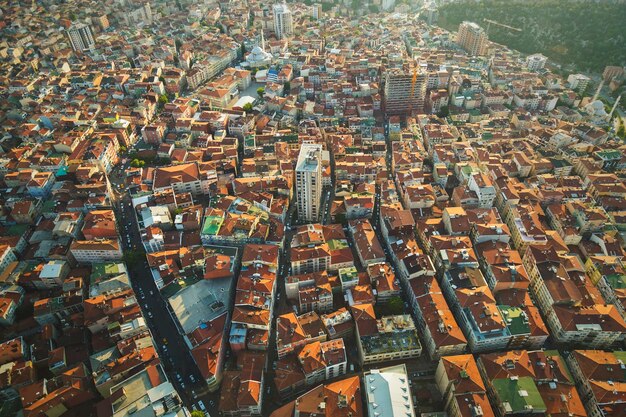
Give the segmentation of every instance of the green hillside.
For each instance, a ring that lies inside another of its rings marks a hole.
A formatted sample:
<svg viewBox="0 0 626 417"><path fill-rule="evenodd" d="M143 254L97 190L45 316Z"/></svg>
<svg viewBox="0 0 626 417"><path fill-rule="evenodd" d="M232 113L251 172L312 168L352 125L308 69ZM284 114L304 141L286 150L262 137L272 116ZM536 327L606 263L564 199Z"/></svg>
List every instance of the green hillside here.
<svg viewBox="0 0 626 417"><path fill-rule="evenodd" d="M489 31L489 38L495 42L504 44L523 53L542 53L558 63L565 65L573 64L581 70L589 70L602 71L605 65L626 65L626 5L612 2L577 2L561 0L528 1L514 0L486 0L481 2L472 1L447 4L440 8L439 25L447 29L456 31L459 23L465 20L473 21L486 28L485 18L515 27L523 29L522 33L507 30L492 24Z"/></svg>

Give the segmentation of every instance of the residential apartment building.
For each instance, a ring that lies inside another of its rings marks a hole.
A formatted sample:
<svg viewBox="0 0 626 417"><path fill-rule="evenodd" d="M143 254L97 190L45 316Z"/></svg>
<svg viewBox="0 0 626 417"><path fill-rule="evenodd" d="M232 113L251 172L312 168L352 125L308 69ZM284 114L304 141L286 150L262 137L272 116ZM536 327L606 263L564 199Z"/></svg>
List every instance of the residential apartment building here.
<svg viewBox="0 0 626 417"><path fill-rule="evenodd" d="M476 56L481 56L486 54L488 45L488 38L484 29L474 22L464 21L459 26L456 40L458 45L466 51L469 55Z"/></svg>
<svg viewBox="0 0 626 417"><path fill-rule="evenodd" d="M273 6L274 26L274 31L278 39L282 39L290 36L293 32L293 17L291 11L285 3L280 4L276 4Z"/></svg>
<svg viewBox="0 0 626 417"><path fill-rule="evenodd" d="M95 46L95 41L90 27L85 24L80 23L72 26L66 32L69 38L72 47L74 51L82 52L88 50L92 50Z"/></svg>
<svg viewBox="0 0 626 417"><path fill-rule="evenodd" d="M422 349L413 320L410 315L385 316L377 320L372 304L361 304L350 306L355 321L356 329L357 344L361 365L393 360L413 358L421 355Z"/></svg>
<svg viewBox="0 0 626 417"><path fill-rule="evenodd" d="M487 393L496 412L500 416L565 415L573 417L583 417L587 415L577 389L576 383L570 373L565 360L557 351L537 351L515 350L481 355L477 360L477 364L486 386Z"/></svg>
<svg viewBox="0 0 626 417"><path fill-rule="evenodd" d="M437 280L432 276L428 276L411 280L410 285L409 298L416 320L417 325L424 337L425 347L431 359L436 360L443 356L455 355L465 353L467 346L467 340L457 322L444 297Z"/></svg>
<svg viewBox="0 0 626 417"><path fill-rule="evenodd" d="M202 173L197 162L179 164L155 169L153 180L153 192L156 193L166 191L171 189L176 193L181 193L188 192L195 196L200 195L208 195L212 184L216 181L216 177L212 176L210 171Z"/></svg>
<svg viewBox="0 0 626 417"><path fill-rule="evenodd" d="M303 144L300 150L296 166L296 195L298 215L300 221L315 222L319 221L321 207L322 187L322 145L318 144Z"/></svg>
<svg viewBox="0 0 626 417"><path fill-rule="evenodd" d="M298 354L298 358L305 376L306 385L313 385L345 374L347 369L347 355L343 339L336 339L322 342L318 341L305 345Z"/></svg>
<svg viewBox="0 0 626 417"><path fill-rule="evenodd" d="M451 417L467 417L472 416L495 417L486 392L485 386L474 358L470 353L465 355L449 356L442 357L439 361L435 374L435 382L443 398L447 415Z"/></svg>
<svg viewBox="0 0 626 417"><path fill-rule="evenodd" d="M609 352L598 350L574 350L566 357L569 368L576 382L582 400L589 417L610 417L623 415L623 411L626 410L626 379L625 375L626 365L626 352L622 351Z"/></svg>
<svg viewBox="0 0 626 417"><path fill-rule="evenodd" d="M104 240L100 241L78 240L74 240L70 247L70 252L74 258L79 263L92 263L109 261L114 260L121 260L123 256L121 245L119 240Z"/></svg>

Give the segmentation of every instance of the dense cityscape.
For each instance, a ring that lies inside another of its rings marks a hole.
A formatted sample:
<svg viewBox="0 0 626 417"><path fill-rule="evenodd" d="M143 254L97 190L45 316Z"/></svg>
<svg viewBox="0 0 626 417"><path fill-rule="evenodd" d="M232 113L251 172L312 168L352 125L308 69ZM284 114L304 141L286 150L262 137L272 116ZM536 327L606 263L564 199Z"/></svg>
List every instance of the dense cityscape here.
<svg viewBox="0 0 626 417"><path fill-rule="evenodd" d="M489 38L493 30L519 35L530 28L489 18L463 20L451 31L438 26L441 6L452 1L334 0L295 2L248 0L14 0L0 5L0 417L626 417L626 201L625 62L606 62L594 73L539 53L524 54Z"/></svg>

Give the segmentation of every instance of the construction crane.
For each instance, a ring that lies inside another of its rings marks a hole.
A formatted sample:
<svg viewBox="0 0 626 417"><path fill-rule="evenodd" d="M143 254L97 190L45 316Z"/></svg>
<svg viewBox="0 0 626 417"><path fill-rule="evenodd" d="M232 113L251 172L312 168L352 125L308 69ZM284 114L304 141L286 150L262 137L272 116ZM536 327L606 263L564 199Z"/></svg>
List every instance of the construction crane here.
<svg viewBox="0 0 626 417"><path fill-rule="evenodd" d="M483 19L484 22L487 22L487 26L486 33L488 36L491 24L505 28L514 31L518 32L522 32L522 29L510 26L493 20L487 19Z"/></svg>
<svg viewBox="0 0 626 417"><path fill-rule="evenodd" d="M411 87L409 101L409 109L408 113L409 117L412 117L414 92L415 92L415 85L417 78L418 73L417 69L417 65L416 64L413 68L413 73L411 83Z"/></svg>

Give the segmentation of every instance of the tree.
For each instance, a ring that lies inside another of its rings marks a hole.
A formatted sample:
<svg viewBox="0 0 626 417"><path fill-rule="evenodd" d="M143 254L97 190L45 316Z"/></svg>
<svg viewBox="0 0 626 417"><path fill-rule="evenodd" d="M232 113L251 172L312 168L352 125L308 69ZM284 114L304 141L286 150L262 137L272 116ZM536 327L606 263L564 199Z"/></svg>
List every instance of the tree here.
<svg viewBox="0 0 626 417"><path fill-rule="evenodd" d="M198 410L196 410L191 412L191 417L203 417L205 416L203 412Z"/></svg>
<svg viewBox="0 0 626 417"><path fill-rule="evenodd" d="M256 92L257 92L258 96L262 99L264 96L265 92L265 88L263 87L259 87Z"/></svg>
<svg viewBox="0 0 626 417"><path fill-rule="evenodd" d="M246 103L245 105L244 103L243 109L244 111L249 112L253 110L253 105L250 103Z"/></svg>
<svg viewBox="0 0 626 417"><path fill-rule="evenodd" d="M626 130L624 124L622 120L620 120L619 124L619 128L618 128L616 133L618 137L619 137L622 139L626 139Z"/></svg>
<svg viewBox="0 0 626 417"><path fill-rule="evenodd" d="M160 106L164 106L165 104L169 103L169 99L167 95L163 94L164 95L159 96L158 102Z"/></svg>
<svg viewBox="0 0 626 417"><path fill-rule="evenodd" d="M123 253L123 260L127 265L132 267L138 264L144 260L145 260L145 252L142 250L128 250Z"/></svg>
<svg viewBox="0 0 626 417"><path fill-rule="evenodd" d="M449 110L448 106L444 105L443 107L442 105L437 115L438 117L442 118L446 118L449 114Z"/></svg>
<svg viewBox="0 0 626 417"><path fill-rule="evenodd" d="M244 43L242 43L241 46L240 51L241 49L241 57L243 57L244 56L246 52L246 48Z"/></svg>
<svg viewBox="0 0 626 417"><path fill-rule="evenodd" d="M283 86L284 88L284 92L285 94L289 94L291 89L291 86L289 81L286 81Z"/></svg>
<svg viewBox="0 0 626 417"><path fill-rule="evenodd" d="M398 315L403 313L404 311L404 304L402 300L399 296L395 296L395 297L390 298L387 304L387 309L389 314L392 315Z"/></svg>
<svg viewBox="0 0 626 417"><path fill-rule="evenodd" d="M145 161L137 159L133 159L130 164L132 166L130 167L140 168L144 166L145 166Z"/></svg>

